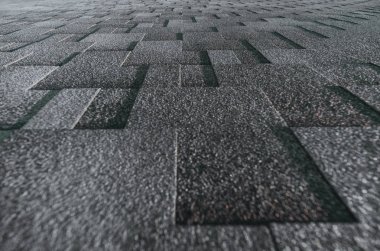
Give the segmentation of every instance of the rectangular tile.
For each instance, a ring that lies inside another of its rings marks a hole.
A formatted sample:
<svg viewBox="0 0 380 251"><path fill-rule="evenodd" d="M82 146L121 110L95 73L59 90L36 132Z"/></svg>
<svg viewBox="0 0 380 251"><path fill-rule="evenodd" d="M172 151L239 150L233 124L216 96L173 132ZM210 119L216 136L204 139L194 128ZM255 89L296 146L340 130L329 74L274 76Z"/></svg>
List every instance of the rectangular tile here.
<svg viewBox="0 0 380 251"><path fill-rule="evenodd" d="M34 116L28 122L22 129L72 129L81 117L98 93L100 89L67 89L61 91Z"/></svg>
<svg viewBox="0 0 380 251"><path fill-rule="evenodd" d="M119 129L124 128L128 120L129 115L134 105L135 100L137 95L137 90L133 89L128 90L118 89L104 89L99 92L95 97L75 126L76 129Z"/></svg>
<svg viewBox="0 0 380 251"><path fill-rule="evenodd" d="M140 41L131 53L124 65L135 65L158 64L176 64L180 63L182 50L182 41Z"/></svg>
<svg viewBox="0 0 380 251"><path fill-rule="evenodd" d="M141 66L122 67L121 65L127 57L129 52L117 51L87 51L77 56L68 63L58 69L36 85L33 89L53 89L76 88L137 88L141 85L145 71Z"/></svg>
<svg viewBox="0 0 380 251"><path fill-rule="evenodd" d="M193 131L181 130L178 136L177 183L176 222L180 224L255 224L274 222L295 222L328 221L347 222L354 221L353 217L331 188L320 174L318 168L290 131L283 127L268 127L255 125L251 127L231 127L226 129Z"/></svg>

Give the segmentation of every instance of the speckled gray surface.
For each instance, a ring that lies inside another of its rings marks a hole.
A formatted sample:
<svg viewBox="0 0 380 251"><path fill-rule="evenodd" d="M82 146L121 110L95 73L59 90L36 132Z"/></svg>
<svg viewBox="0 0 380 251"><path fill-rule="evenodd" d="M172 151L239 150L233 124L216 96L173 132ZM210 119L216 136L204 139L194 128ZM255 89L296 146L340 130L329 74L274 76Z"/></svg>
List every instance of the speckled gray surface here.
<svg viewBox="0 0 380 251"><path fill-rule="evenodd" d="M52 100L45 106L32 118L28 122L23 128L26 129L72 129L78 122L78 121L88 109L90 105L96 97L100 90L101 89L64 89Z"/></svg>
<svg viewBox="0 0 380 251"><path fill-rule="evenodd" d="M180 62L182 49L182 41L140 41L131 53L131 55L126 59L125 65L129 65L162 64L175 64Z"/></svg>
<svg viewBox="0 0 380 251"><path fill-rule="evenodd" d="M0 8L0 250L266 250L280 251L305 250L380 250L380 185L379 181L380 153L380 3L375 0L226 1L100 0L1 0Z"/></svg>
<svg viewBox="0 0 380 251"><path fill-rule="evenodd" d="M292 250L299 249L322 250L380 250L380 243L378 238L379 230L380 191L378 174L380 165L379 149L380 145L380 132L378 127L362 128L300 128L296 129L296 134L318 164L326 178L341 196L359 220L360 224L354 225L341 224L335 225L320 224L304 225L299 224L271 225L278 236L279 248ZM360 154L357 153L360 148Z"/></svg>
<svg viewBox="0 0 380 251"><path fill-rule="evenodd" d="M46 39L49 41L43 41L39 43L35 44L28 45L24 47L19 49L18 51L25 51L25 53L33 53L27 57L20 60L13 64L14 65L26 66L29 65L44 65L59 66L64 64L77 54L80 52L85 50L93 44L91 43L64 42L57 40L53 41Z"/></svg>
<svg viewBox="0 0 380 251"><path fill-rule="evenodd" d="M11 128L16 126L32 109L34 105L46 95L49 91L32 91L28 90L51 72L57 68L49 66L10 66L0 70L0 79L1 77L0 86L0 115L1 113L0 122L0 127L3 129Z"/></svg>
<svg viewBox="0 0 380 251"><path fill-rule="evenodd" d="M114 51L110 52L100 51L86 51L76 57L71 61L61 67L48 76L34 87L34 89L52 89L75 88L130 88L134 86L137 78L139 68L137 66L121 67L121 65L129 54L127 51Z"/></svg>
<svg viewBox="0 0 380 251"><path fill-rule="evenodd" d="M83 42L92 42L96 43L92 46L91 45L91 50L129 50L129 48L134 48L130 46L135 42L139 41L143 38L145 34L136 33L126 34L111 34L105 33L103 34L92 34L80 41Z"/></svg>

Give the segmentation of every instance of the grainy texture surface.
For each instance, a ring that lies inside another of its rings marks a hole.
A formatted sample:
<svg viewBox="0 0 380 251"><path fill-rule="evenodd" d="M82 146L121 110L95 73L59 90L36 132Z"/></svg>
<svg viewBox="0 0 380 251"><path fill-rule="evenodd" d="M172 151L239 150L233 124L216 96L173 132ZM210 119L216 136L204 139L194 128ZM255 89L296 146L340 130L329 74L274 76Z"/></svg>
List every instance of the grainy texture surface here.
<svg viewBox="0 0 380 251"><path fill-rule="evenodd" d="M380 88L380 3L375 0L301 0L297 1L253 0L226 1L100 0L61 1L55 0L0 0L0 250L316 250L380 250Z"/></svg>

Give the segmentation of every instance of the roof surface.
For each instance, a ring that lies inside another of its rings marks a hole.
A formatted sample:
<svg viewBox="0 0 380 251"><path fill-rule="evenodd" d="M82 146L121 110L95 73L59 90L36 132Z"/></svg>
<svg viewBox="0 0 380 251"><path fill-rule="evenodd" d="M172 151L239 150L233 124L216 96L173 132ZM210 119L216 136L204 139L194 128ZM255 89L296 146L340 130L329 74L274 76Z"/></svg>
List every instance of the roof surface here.
<svg viewBox="0 0 380 251"><path fill-rule="evenodd" d="M380 3L375 0L314 0L284 1L266 0L212 1L114 0L46 1L2 1L0 10L0 250L380 250L380 60Z"/></svg>

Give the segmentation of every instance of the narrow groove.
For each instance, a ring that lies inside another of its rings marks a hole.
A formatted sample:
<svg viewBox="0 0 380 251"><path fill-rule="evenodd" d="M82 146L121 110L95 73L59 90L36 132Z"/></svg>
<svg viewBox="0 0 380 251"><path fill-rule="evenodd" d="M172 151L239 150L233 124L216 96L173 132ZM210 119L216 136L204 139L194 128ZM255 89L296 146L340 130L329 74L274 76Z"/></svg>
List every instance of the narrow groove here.
<svg viewBox="0 0 380 251"><path fill-rule="evenodd" d="M200 59L201 63L201 65L211 65L211 61L208 55L207 51L200 51L199 54Z"/></svg>
<svg viewBox="0 0 380 251"><path fill-rule="evenodd" d="M346 23L358 25L359 24L351 21L345 20L343 20L331 17L329 17L327 18L335 21L346 22Z"/></svg>
<svg viewBox="0 0 380 251"><path fill-rule="evenodd" d="M216 19L220 19L220 18L217 14L213 14L213 15Z"/></svg>
<svg viewBox="0 0 380 251"><path fill-rule="evenodd" d="M272 240L275 251L279 251L280 250L276 239L275 234L274 234L270 224L268 224L269 233Z"/></svg>
<svg viewBox="0 0 380 251"><path fill-rule="evenodd" d="M176 33L176 39L179 40L183 40L183 34L181 33Z"/></svg>
<svg viewBox="0 0 380 251"><path fill-rule="evenodd" d="M296 49L305 49L304 47L293 41L288 38L277 32L273 32L271 33L280 39L287 43L291 46Z"/></svg>
<svg viewBox="0 0 380 251"><path fill-rule="evenodd" d="M366 15L367 16L374 17L377 15L366 13L367 12L361 13L363 11L358 11L360 12L352 12L352 14ZM370 20L369 18L368 20Z"/></svg>
<svg viewBox="0 0 380 251"><path fill-rule="evenodd" d="M8 52L13 52L20 49L24 48L30 45L36 43L34 42L30 42L32 43L28 43L24 45L19 46L19 47L9 50L6 51Z"/></svg>
<svg viewBox="0 0 380 251"><path fill-rule="evenodd" d="M132 87L130 88L140 89L143 83L149 67L148 65L140 65L142 66L138 67L136 74L136 78L132 84Z"/></svg>
<svg viewBox="0 0 380 251"><path fill-rule="evenodd" d="M373 13L377 13L379 12L370 11L362 10L360 12L368 13L375 14ZM377 15L373 15L371 16L375 16Z"/></svg>
<svg viewBox="0 0 380 251"><path fill-rule="evenodd" d="M353 220L347 221L322 220L294 220L290 221L284 220L257 220L253 221L247 220L245 221L241 220L229 221L228 223L218 222L196 223L193 222L191 223L184 222L177 219L176 220L176 225L183 226L219 226L217 227L226 226L267 226L270 224L289 224L287 223L296 224L301 224L320 223L333 224L331 223L347 224L352 226L354 224L360 223L360 222L355 215Z"/></svg>
<svg viewBox="0 0 380 251"><path fill-rule="evenodd" d="M136 46L138 42L134 41L132 42L131 42L127 48L127 51L132 51Z"/></svg>
<svg viewBox="0 0 380 251"><path fill-rule="evenodd" d="M33 43L37 43L47 39L53 36L55 34L46 34L49 32L53 30L53 29L50 30L42 34L39 35L47 35L47 37L44 37L36 41L31 42Z"/></svg>
<svg viewBox="0 0 380 251"><path fill-rule="evenodd" d="M174 226L176 222L176 218L177 212L176 214L177 208L177 195L178 197L177 190L178 189L177 186L178 180L177 176L178 160L178 131L176 128L174 132L175 133L174 138L174 185L175 189L174 190L174 209L173 222Z"/></svg>
<svg viewBox="0 0 380 251"><path fill-rule="evenodd" d="M132 25L130 28L127 29L125 33L131 33L129 32L137 26L137 24Z"/></svg>
<svg viewBox="0 0 380 251"><path fill-rule="evenodd" d="M77 52L70 54L70 55L62 60L58 65L58 66L62 66L69 62L70 61L75 57L81 53L78 52Z"/></svg>
<svg viewBox="0 0 380 251"><path fill-rule="evenodd" d="M74 34L68 34L68 36L58 41L59 42L63 42L74 37Z"/></svg>
<svg viewBox="0 0 380 251"><path fill-rule="evenodd" d="M182 66L183 65L179 64L179 68L178 81L178 86L181 87L182 83L181 85L182 79L181 77L182 73Z"/></svg>
<svg viewBox="0 0 380 251"><path fill-rule="evenodd" d="M129 117L135 104L136 99L143 83L149 68L150 67L145 65L143 66L142 66L138 69L137 76L136 80L133 85L136 87L136 91L132 93L131 94L131 99L129 100L128 107L125 111L124 116L126 117L126 121L124 127L124 128L127 126Z"/></svg>
<svg viewBox="0 0 380 251"><path fill-rule="evenodd" d="M353 16L352 16L341 14L341 16L348 17L348 18L352 18L364 20L371 20L369 19L361 17Z"/></svg>
<svg viewBox="0 0 380 251"><path fill-rule="evenodd" d="M213 67L210 65L211 66L202 65L202 70L205 81L207 87L217 87L219 86L218 83Z"/></svg>
<svg viewBox="0 0 380 251"><path fill-rule="evenodd" d="M255 14L259 14L257 12L250 10L246 10L249 12Z"/></svg>
<svg viewBox="0 0 380 251"><path fill-rule="evenodd" d="M124 112L122 116L124 116L126 118L125 123L123 127L123 128L127 128L126 127L128 123L129 117L131 113L138 95L140 89L132 90L132 92L130 94L126 103Z"/></svg>
<svg viewBox="0 0 380 251"><path fill-rule="evenodd" d="M9 137L12 132L12 130L3 130L1 131L0 132L0 144L6 139Z"/></svg>
<svg viewBox="0 0 380 251"><path fill-rule="evenodd" d="M85 35L76 41L79 42L81 41L90 35L94 33L100 29L101 28L97 28L95 29L89 33Z"/></svg>
<svg viewBox="0 0 380 251"><path fill-rule="evenodd" d="M311 30L308 29L301 26L297 26L297 27L305 32L309 33L315 36L326 39L326 38L330 38L318 32Z"/></svg>
<svg viewBox="0 0 380 251"><path fill-rule="evenodd" d="M165 20L163 26L163 27L167 27L169 22L169 20Z"/></svg>
<svg viewBox="0 0 380 251"><path fill-rule="evenodd" d="M338 26L328 24L322 23L318 21L313 21L313 22L318 24L324 26L330 27L338 30L347 30Z"/></svg>

